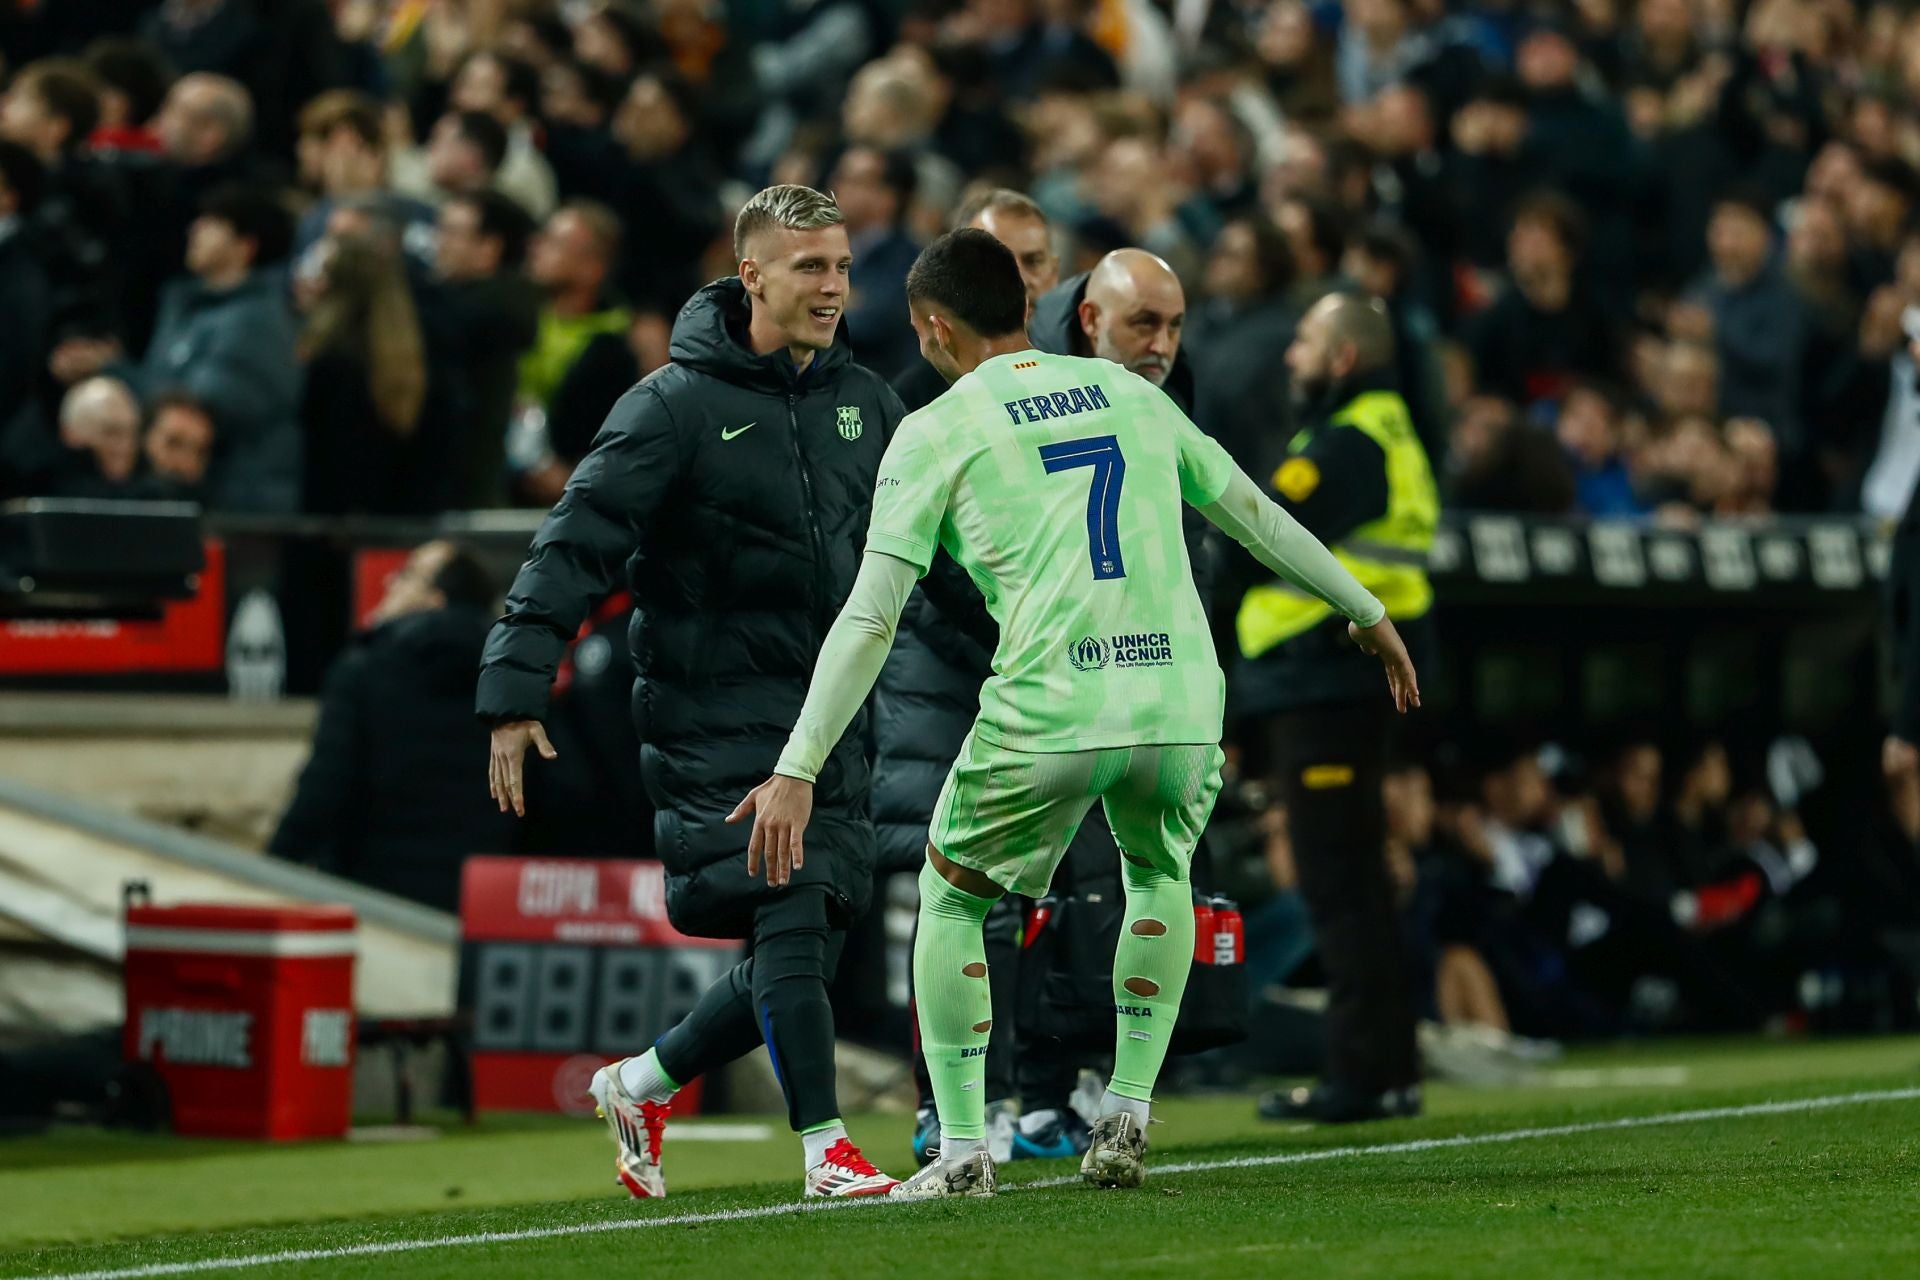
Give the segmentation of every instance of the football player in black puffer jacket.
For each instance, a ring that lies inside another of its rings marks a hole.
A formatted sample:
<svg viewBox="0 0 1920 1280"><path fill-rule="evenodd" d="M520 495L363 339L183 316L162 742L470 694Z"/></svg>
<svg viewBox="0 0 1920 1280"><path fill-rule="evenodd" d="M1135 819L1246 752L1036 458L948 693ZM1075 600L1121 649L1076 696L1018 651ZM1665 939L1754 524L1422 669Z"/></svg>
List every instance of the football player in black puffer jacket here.
<svg viewBox="0 0 1920 1280"><path fill-rule="evenodd" d="M706 992L693 1012L645 1053L597 1073L592 1091L615 1134L620 1181L636 1196L664 1195L659 1143L668 1101L679 1086L765 1042L788 1100L790 1123L805 1139L808 1195L877 1195L892 1186L846 1139L835 1092L833 1020L826 993L848 925L867 908L874 854L864 723L851 725L820 776L804 864L778 889L747 874L747 829L726 824L736 800L769 775L800 709L822 639L850 590L862 555L878 462L903 409L882 379L854 362L840 327L850 256L848 237L832 198L801 186L763 190L741 211L734 235L740 274L705 286L680 310L669 363L622 397L535 539L485 651L476 710L494 725L491 783L503 806L523 808L521 761L529 745L552 754L540 721L557 661L592 604L622 578L636 603L628 635L636 670L632 707L673 924L691 935L752 938L752 955Z"/></svg>

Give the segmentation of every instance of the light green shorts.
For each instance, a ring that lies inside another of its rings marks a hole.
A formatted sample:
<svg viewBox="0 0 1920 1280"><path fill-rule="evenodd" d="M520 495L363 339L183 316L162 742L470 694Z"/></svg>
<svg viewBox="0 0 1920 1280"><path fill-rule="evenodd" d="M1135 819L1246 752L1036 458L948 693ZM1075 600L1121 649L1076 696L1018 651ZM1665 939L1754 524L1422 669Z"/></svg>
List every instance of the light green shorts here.
<svg viewBox="0 0 1920 1280"><path fill-rule="evenodd" d="M1093 801L1102 801L1115 841L1124 852L1183 879L1221 786L1223 753L1217 744L1147 745L1075 752L1029 753L992 744L969 732L953 765L932 814L928 838L935 849L953 862L984 875L1009 891L1036 898L1043 894Z"/></svg>

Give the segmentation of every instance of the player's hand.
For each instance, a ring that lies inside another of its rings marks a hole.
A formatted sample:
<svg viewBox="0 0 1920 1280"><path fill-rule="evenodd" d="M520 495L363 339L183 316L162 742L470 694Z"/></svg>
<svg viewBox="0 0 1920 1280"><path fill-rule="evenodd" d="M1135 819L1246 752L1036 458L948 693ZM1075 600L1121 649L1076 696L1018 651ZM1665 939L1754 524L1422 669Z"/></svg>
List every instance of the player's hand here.
<svg viewBox="0 0 1920 1280"><path fill-rule="evenodd" d="M558 756L539 721L521 720L501 723L492 729L489 768L489 788L502 813L510 807L516 816L525 817L523 757L530 744L536 747L543 758L553 760Z"/></svg>
<svg viewBox="0 0 1920 1280"><path fill-rule="evenodd" d="M1390 620L1384 617L1372 627L1364 628L1355 623L1349 622L1349 635L1363 651L1380 659L1385 669L1396 709L1402 713L1421 705L1415 668L1402 640Z"/></svg>
<svg viewBox="0 0 1920 1280"><path fill-rule="evenodd" d="M759 875L763 864L768 885L782 888L792 880L793 872L804 866L803 833L810 819L813 797L813 783L776 774L748 794L725 820L730 824L744 820L747 815L753 815L754 823L748 846L747 871L750 877Z"/></svg>

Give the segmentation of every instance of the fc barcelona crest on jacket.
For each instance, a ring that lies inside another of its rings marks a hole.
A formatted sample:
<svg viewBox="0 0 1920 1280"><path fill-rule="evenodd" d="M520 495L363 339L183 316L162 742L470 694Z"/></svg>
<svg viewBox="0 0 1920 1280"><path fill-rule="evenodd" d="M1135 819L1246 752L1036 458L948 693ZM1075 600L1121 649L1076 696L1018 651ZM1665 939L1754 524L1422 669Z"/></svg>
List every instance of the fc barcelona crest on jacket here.
<svg viewBox="0 0 1920 1280"><path fill-rule="evenodd" d="M839 433L843 438L849 441L857 440L863 432L863 425L860 408L856 406L838 406L837 411L837 425Z"/></svg>

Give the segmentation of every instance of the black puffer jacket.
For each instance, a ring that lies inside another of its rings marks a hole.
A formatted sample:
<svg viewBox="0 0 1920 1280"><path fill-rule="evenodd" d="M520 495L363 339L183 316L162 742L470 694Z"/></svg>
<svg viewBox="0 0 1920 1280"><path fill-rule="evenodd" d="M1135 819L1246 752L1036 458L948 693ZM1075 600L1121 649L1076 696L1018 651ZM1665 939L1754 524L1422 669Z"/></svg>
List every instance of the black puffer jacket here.
<svg viewBox="0 0 1920 1280"><path fill-rule="evenodd" d="M976 589L943 550L937 552L927 587L915 590L902 613L894 646L874 690L875 766L872 805L879 850L877 869L884 874L915 872L924 861L930 815L947 774L978 709L978 691L990 671L994 628ZM922 360L893 381L908 412L922 408L947 390L947 382ZM960 581L955 594L965 594L978 611L957 621L929 598L928 593L948 572Z"/></svg>
<svg viewBox="0 0 1920 1280"><path fill-rule="evenodd" d="M978 711L980 687L990 673L991 651L957 627L921 590L914 591L903 614L895 642L874 692L876 755L872 802L879 849L879 869L884 873L913 872L925 861L928 824L944 780Z"/></svg>
<svg viewBox="0 0 1920 1280"><path fill-rule="evenodd" d="M851 588L862 555L873 489L885 441L903 413L882 379L853 363L844 341L818 354L803 377L783 350L757 357L746 344L747 301L738 281L722 279L698 291L676 318L669 363L621 398L533 544L485 650L476 710L489 720L541 717L557 661L592 604L624 573L636 604L629 635L636 671L633 707L646 789L656 809L656 848L669 873L668 908L677 928L704 936L741 936L756 909L779 892L745 875L746 828L721 822L746 792L769 776L799 712L822 638ZM806 863L793 883L828 886L846 919L865 910L873 860L864 724L858 719L832 753L817 782Z"/></svg>

